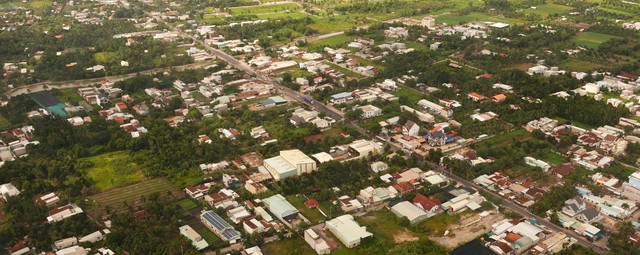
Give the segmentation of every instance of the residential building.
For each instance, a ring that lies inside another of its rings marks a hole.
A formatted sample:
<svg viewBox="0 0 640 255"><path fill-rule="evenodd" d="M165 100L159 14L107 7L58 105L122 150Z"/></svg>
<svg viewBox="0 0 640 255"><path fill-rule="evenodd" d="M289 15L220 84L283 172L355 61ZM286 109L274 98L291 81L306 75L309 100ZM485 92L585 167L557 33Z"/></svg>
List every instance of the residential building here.
<svg viewBox="0 0 640 255"><path fill-rule="evenodd" d="M338 199L340 203L340 208L346 213L348 213L352 211L357 211L363 208L363 206L357 199L353 199L346 195L339 197Z"/></svg>
<svg viewBox="0 0 640 255"><path fill-rule="evenodd" d="M67 238L55 241L54 243L54 247L59 250L62 249L78 244L78 239L75 237L69 237L71 238Z"/></svg>
<svg viewBox="0 0 640 255"><path fill-rule="evenodd" d="M375 117L382 115L382 109L372 105L365 105L358 108L362 110L362 113L361 118L365 119Z"/></svg>
<svg viewBox="0 0 640 255"><path fill-rule="evenodd" d="M88 254L86 249L77 245L70 247L56 251L55 255L84 255Z"/></svg>
<svg viewBox="0 0 640 255"><path fill-rule="evenodd" d="M327 243L321 236L317 234L315 230L311 228L305 230L304 238L305 240L317 254L321 255L322 254L327 254L331 253L329 245Z"/></svg>
<svg viewBox="0 0 640 255"><path fill-rule="evenodd" d="M58 222L75 215L83 212L83 210L75 204L67 204L69 205L62 206L55 209L50 210L48 214L47 220L49 223Z"/></svg>
<svg viewBox="0 0 640 255"><path fill-rule="evenodd" d="M348 248L352 248L358 246L363 238L371 237L373 234L366 231L366 227L362 227L355 221L353 216L347 214L335 218L326 222L326 227Z"/></svg>
<svg viewBox="0 0 640 255"><path fill-rule="evenodd" d="M590 223L600 218L600 213L597 209L593 208L588 208L584 210L576 215L575 218L580 221L584 223Z"/></svg>
<svg viewBox="0 0 640 255"><path fill-rule="evenodd" d="M82 237L78 239L78 242L81 243L85 242L94 243L105 239L107 235L111 233L110 230L106 229L102 229L104 230L99 230Z"/></svg>
<svg viewBox="0 0 640 255"><path fill-rule="evenodd" d="M366 157L380 153L382 149L382 146L378 144L374 141L368 140L356 140L346 146L348 146L348 150L352 159L354 159Z"/></svg>
<svg viewBox="0 0 640 255"><path fill-rule="evenodd" d="M194 247L198 250L202 250L208 247L209 245L202 237L199 233L196 232L193 228L188 225L184 225L180 227L179 226L180 233L185 237L189 239Z"/></svg>
<svg viewBox="0 0 640 255"><path fill-rule="evenodd" d="M412 203L407 201L403 201L391 207L391 211L398 217L405 217L409 220L410 224L416 224L421 222L429 218L429 215L424 211Z"/></svg>
<svg viewBox="0 0 640 255"><path fill-rule="evenodd" d="M200 184L200 185L193 186L189 186L185 187L185 191L191 198L198 199L202 199L204 195L208 194L209 188L210 187L204 184Z"/></svg>
<svg viewBox="0 0 640 255"><path fill-rule="evenodd" d="M453 114L453 109L452 111L449 107L445 107L432 102L424 99L421 99L418 103L418 104L421 108L430 112L436 114L440 115L446 118L450 118Z"/></svg>
<svg viewBox="0 0 640 255"><path fill-rule="evenodd" d="M576 197L565 201L565 204L562 209L562 213L563 213L570 217L574 217L579 213L586 209L586 206L584 202L581 197Z"/></svg>
<svg viewBox="0 0 640 255"><path fill-rule="evenodd" d="M374 173L377 173L382 172L388 170L389 166L385 163L381 161L377 161L369 164L370 168Z"/></svg>
<svg viewBox="0 0 640 255"><path fill-rule="evenodd" d="M271 228L271 224L270 224L264 220L259 221L258 219L253 218L243 222L243 228L246 232L250 234L257 233L262 233L267 231Z"/></svg>
<svg viewBox="0 0 640 255"><path fill-rule="evenodd" d="M423 195L418 193L414 198L413 201L414 205L418 207L420 209L428 213L435 213L440 207L441 203L439 199L431 199Z"/></svg>
<svg viewBox="0 0 640 255"><path fill-rule="evenodd" d="M9 183L5 183L5 184L0 185L0 194L5 201L7 201L9 197L11 197L16 196L20 194L20 192L13 184Z"/></svg>
<svg viewBox="0 0 640 255"><path fill-rule="evenodd" d="M278 194L273 196L263 199L263 203L266 205L270 212L276 216L279 220L289 222L293 220L298 218L299 211L285 199L283 195Z"/></svg>
<svg viewBox="0 0 640 255"><path fill-rule="evenodd" d="M551 167L548 163L538 159L532 158L534 157L526 156L528 157L524 157L525 163L528 165L540 168L545 172L549 170Z"/></svg>
<svg viewBox="0 0 640 255"><path fill-rule="evenodd" d="M414 136L418 136L418 134L420 130L420 126L419 126L414 122L410 120L408 120L402 128L402 133L405 135Z"/></svg>
<svg viewBox="0 0 640 255"><path fill-rule="evenodd" d="M240 232L236 231L233 227L218 215L212 211L203 211L200 216L200 219L204 225L208 228L215 234L222 239L222 240L231 244L235 243L240 240L241 236Z"/></svg>

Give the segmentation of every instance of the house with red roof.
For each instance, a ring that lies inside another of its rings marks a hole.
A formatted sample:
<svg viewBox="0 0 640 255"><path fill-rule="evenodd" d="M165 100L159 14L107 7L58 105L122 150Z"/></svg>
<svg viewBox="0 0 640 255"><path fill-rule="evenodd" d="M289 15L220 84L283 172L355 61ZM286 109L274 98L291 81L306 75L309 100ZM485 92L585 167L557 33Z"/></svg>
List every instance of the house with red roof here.
<svg viewBox="0 0 640 255"><path fill-rule="evenodd" d="M305 202L305 206L310 209L312 208L316 208L319 204L319 202L315 199L310 199L306 201Z"/></svg>
<svg viewBox="0 0 640 255"><path fill-rule="evenodd" d="M434 213L440 208L441 202L439 199L435 198L436 199L431 199L421 194L417 194L413 200L414 205L415 205L422 210L428 213Z"/></svg>

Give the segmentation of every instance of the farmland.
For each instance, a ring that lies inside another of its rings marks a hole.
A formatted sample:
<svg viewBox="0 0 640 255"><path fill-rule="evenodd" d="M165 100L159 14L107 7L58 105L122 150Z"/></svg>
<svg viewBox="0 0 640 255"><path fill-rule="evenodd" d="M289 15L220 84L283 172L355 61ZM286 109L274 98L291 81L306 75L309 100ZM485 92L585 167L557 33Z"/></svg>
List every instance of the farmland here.
<svg viewBox="0 0 640 255"><path fill-rule="evenodd" d="M536 6L529 9L525 10L526 13L531 13L539 15L546 17L552 14L561 14L566 13L573 9L572 7L562 5L554 4L544 4L542 5Z"/></svg>
<svg viewBox="0 0 640 255"><path fill-rule="evenodd" d="M90 197L90 199L96 203L97 207L96 209L101 209L110 208L114 211L120 211L124 209L125 205L135 205L139 204L139 200L144 197L147 197L154 193L167 194L167 192L175 191L173 195L182 197L184 194L173 187L170 182L161 178L151 179L134 184L109 190Z"/></svg>
<svg viewBox="0 0 640 255"><path fill-rule="evenodd" d="M605 34L590 32L583 32L585 33L580 33L573 38L573 40L576 44L584 46L591 48L596 48L601 44L613 38L616 38L616 36L609 35Z"/></svg>

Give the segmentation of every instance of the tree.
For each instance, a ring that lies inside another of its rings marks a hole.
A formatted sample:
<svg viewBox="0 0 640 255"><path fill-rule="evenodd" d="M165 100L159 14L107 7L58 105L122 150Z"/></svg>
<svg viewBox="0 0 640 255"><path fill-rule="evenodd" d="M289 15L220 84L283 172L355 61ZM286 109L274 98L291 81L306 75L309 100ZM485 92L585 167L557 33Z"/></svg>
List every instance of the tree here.
<svg viewBox="0 0 640 255"><path fill-rule="evenodd" d="M345 114L345 118L349 119L350 120L356 120L361 118L363 113L363 110L359 108L356 109L351 111L350 111Z"/></svg>

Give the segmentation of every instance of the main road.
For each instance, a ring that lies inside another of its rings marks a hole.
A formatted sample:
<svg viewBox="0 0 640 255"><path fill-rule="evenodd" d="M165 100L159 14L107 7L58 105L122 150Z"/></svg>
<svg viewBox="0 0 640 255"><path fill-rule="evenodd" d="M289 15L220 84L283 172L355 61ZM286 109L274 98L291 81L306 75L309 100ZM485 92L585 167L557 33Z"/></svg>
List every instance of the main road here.
<svg viewBox="0 0 640 255"><path fill-rule="evenodd" d="M270 82L280 90L284 96L295 100L312 107L339 121L343 120L345 124L355 129L366 136L372 136L367 131L356 124L343 118L343 113L331 107L316 101L311 105L303 100L303 94L299 92L280 85L275 82L269 77L255 72L251 67L219 50L213 48L212 53L235 67L254 75L263 81ZM552 223L547 219L540 217L517 205L509 200L503 199L502 207L518 213L529 218L535 219L540 223L557 232L564 232L567 236L575 239L582 246L592 249L600 254L606 253L606 248L595 245L582 236L573 231L562 228ZM478 185L472 182L451 173L451 171L441 166L433 165L435 169L448 175L453 180L466 186L475 188L479 190L483 190L497 197L502 197L492 191ZM387 140L382 140L387 144L397 149L404 149L398 145Z"/></svg>

